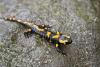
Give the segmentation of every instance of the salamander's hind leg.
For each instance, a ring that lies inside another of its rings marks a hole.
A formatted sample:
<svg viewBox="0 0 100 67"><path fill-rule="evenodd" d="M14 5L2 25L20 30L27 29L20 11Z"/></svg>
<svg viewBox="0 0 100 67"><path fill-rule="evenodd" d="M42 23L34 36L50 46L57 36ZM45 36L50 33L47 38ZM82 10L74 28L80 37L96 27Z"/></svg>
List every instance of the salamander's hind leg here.
<svg viewBox="0 0 100 67"><path fill-rule="evenodd" d="M31 37L33 33L32 30L33 29L26 29L24 32L24 36L27 38Z"/></svg>

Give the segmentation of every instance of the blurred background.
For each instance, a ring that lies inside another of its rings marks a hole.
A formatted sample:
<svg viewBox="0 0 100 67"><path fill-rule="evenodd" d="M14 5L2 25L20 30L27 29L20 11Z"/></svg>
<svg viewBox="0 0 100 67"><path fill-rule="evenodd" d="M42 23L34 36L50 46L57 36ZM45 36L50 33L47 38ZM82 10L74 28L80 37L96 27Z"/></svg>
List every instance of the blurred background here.
<svg viewBox="0 0 100 67"><path fill-rule="evenodd" d="M100 65L100 47L99 43L100 37L100 22L100 0L0 0L0 67L99 67ZM43 40L36 35L35 34L29 38L25 38L23 34L23 32L13 33L17 30L24 30L22 29L26 28L19 24L7 21L1 18L6 16L15 16L19 19L26 20L32 20L38 23L43 24L47 24L53 26L52 29L56 30L54 31L59 31L65 33L69 33L71 36L73 41L72 44L67 45L64 49L67 55L65 56L64 56L59 53L53 48L52 48Z"/></svg>

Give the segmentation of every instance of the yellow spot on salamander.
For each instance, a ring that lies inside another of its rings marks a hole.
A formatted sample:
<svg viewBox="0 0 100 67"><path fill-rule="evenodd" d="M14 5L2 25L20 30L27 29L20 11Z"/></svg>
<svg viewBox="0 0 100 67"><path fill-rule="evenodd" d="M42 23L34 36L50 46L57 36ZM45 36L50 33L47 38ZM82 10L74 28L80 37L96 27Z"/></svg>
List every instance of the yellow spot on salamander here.
<svg viewBox="0 0 100 67"><path fill-rule="evenodd" d="M47 36L50 37L51 33L52 32L47 32Z"/></svg>
<svg viewBox="0 0 100 67"><path fill-rule="evenodd" d="M15 16L12 16L12 19L15 20L16 20Z"/></svg>
<svg viewBox="0 0 100 67"><path fill-rule="evenodd" d="M43 27L45 26L43 25L42 25Z"/></svg>
<svg viewBox="0 0 100 67"><path fill-rule="evenodd" d="M55 35L51 38L59 38L59 35Z"/></svg>
<svg viewBox="0 0 100 67"><path fill-rule="evenodd" d="M51 38L59 38L60 36L60 32L56 32L58 33Z"/></svg>
<svg viewBox="0 0 100 67"><path fill-rule="evenodd" d="M23 20L18 20L16 21L21 22Z"/></svg>
<svg viewBox="0 0 100 67"><path fill-rule="evenodd" d="M28 31L31 31L33 29L28 29Z"/></svg>
<svg viewBox="0 0 100 67"><path fill-rule="evenodd" d="M9 20L12 20L12 17L10 17Z"/></svg>
<svg viewBox="0 0 100 67"><path fill-rule="evenodd" d="M60 32L57 31L57 34L60 35Z"/></svg>
<svg viewBox="0 0 100 67"><path fill-rule="evenodd" d="M65 44L65 41L63 40L59 40L60 43Z"/></svg>
<svg viewBox="0 0 100 67"><path fill-rule="evenodd" d="M36 25L33 26L39 31L43 31L42 32L45 30L40 28Z"/></svg>
<svg viewBox="0 0 100 67"><path fill-rule="evenodd" d="M56 48L57 47L60 45L56 44Z"/></svg>
<svg viewBox="0 0 100 67"><path fill-rule="evenodd" d="M39 31L44 31L44 29L40 29L38 28Z"/></svg>

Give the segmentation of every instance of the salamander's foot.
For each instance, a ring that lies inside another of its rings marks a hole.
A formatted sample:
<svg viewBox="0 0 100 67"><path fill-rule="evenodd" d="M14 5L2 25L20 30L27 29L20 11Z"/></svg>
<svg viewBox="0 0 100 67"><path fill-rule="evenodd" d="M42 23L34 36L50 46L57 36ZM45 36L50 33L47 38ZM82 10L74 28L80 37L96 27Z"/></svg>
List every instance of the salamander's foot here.
<svg viewBox="0 0 100 67"><path fill-rule="evenodd" d="M55 49L57 49L57 52L61 53L61 54L66 56L66 54L63 50L62 46L59 46Z"/></svg>
<svg viewBox="0 0 100 67"><path fill-rule="evenodd" d="M63 50L57 49L57 52L62 53L60 54L65 55L67 54L62 51Z"/></svg>
<svg viewBox="0 0 100 67"><path fill-rule="evenodd" d="M32 30L30 29L26 29L24 32L24 36L27 38L31 37L32 35Z"/></svg>

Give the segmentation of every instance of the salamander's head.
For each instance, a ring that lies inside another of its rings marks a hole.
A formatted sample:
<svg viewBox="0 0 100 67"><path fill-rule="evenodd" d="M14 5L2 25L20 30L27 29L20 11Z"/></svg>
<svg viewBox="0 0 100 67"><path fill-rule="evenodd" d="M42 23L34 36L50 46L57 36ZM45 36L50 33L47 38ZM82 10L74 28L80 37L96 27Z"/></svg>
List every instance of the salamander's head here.
<svg viewBox="0 0 100 67"><path fill-rule="evenodd" d="M62 34L59 39L59 43L67 45L67 44L71 44L72 43L72 39L71 39L70 35L64 35Z"/></svg>

